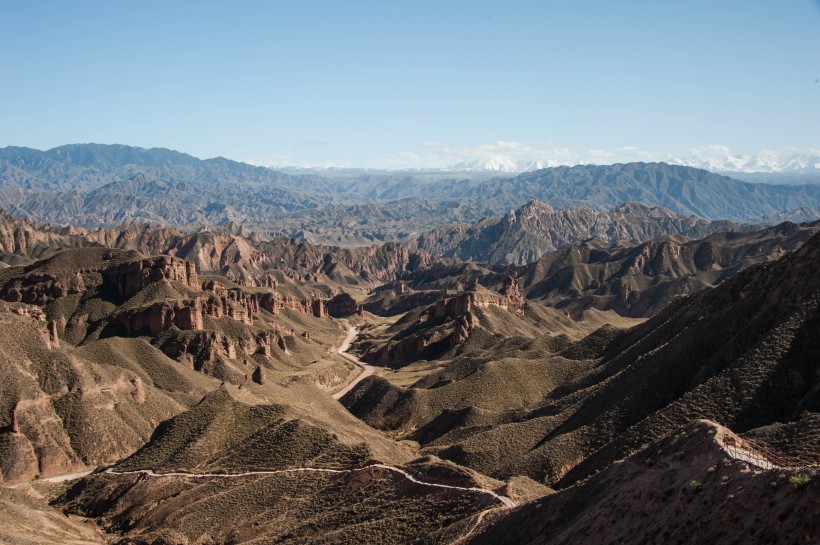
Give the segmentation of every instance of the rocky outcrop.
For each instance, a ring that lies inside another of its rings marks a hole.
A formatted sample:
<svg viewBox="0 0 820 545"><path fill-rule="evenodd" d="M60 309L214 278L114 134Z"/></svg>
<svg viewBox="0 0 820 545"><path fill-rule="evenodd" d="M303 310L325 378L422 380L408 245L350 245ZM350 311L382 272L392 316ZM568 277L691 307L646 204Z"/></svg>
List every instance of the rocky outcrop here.
<svg viewBox="0 0 820 545"><path fill-rule="evenodd" d="M498 291L506 300L507 308L515 311L523 315L526 307L526 299L520 292L518 288L518 283L516 279L512 277L507 277L504 281L502 289Z"/></svg>
<svg viewBox="0 0 820 545"><path fill-rule="evenodd" d="M287 354L287 347L283 334L274 329L254 333L245 332L235 337L231 337L220 332L203 330L187 334L172 336L165 340L159 347L166 355L179 361L188 361L196 369L210 368L212 364L220 359L235 359L257 355L269 358L275 348Z"/></svg>
<svg viewBox="0 0 820 545"><path fill-rule="evenodd" d="M272 347L274 343L274 334L269 331L264 331L257 334L255 341L257 346L255 353L259 354L266 357L270 357L272 352Z"/></svg>
<svg viewBox="0 0 820 545"><path fill-rule="evenodd" d="M266 383L266 374L265 368L261 366L257 366L253 372L251 377L253 382L262 385Z"/></svg>
<svg viewBox="0 0 820 545"><path fill-rule="evenodd" d="M474 326L475 322L473 314L468 312L458 318L453 332L449 338L449 344L452 349L462 344L467 341Z"/></svg>
<svg viewBox="0 0 820 545"><path fill-rule="evenodd" d="M147 307L121 313L112 318L112 323L122 326L126 334L131 335L148 334L156 336L174 325L182 331L199 330L203 329L203 310L199 299L179 301L163 301L155 303Z"/></svg>
<svg viewBox="0 0 820 545"><path fill-rule="evenodd" d="M67 279L62 278L50 273L36 273L27 275L24 279L7 283L0 291L0 298L9 302L19 302L41 306L45 305L50 301L68 296L68 295L84 293L86 289L82 274L78 272Z"/></svg>
<svg viewBox="0 0 820 545"><path fill-rule="evenodd" d="M211 290L206 290L206 294L202 298L202 306L204 315L216 318L227 316L235 320L249 325L253 325L253 315L259 311L260 303L258 295L254 293L250 293L240 289L226 289L220 286Z"/></svg>
<svg viewBox="0 0 820 545"><path fill-rule="evenodd" d="M502 294L489 291L476 284L472 284L468 289L453 296L445 296L434 303L427 310L409 329L413 330L410 334L401 333L383 344L369 348L363 358L369 362L384 365L395 365L422 358L428 359L438 357L447 350L456 348L466 342L472 332L478 325L478 319L474 313L477 308L495 307L520 314L525 312L525 300L518 290L516 279L508 278L505 282ZM405 294L401 297L409 297L417 294Z"/></svg>
<svg viewBox="0 0 820 545"><path fill-rule="evenodd" d="M336 318L340 318L349 316L355 313L361 312L362 306L355 301L352 296L346 293L340 293L325 303L326 310L329 315Z"/></svg>
<svg viewBox="0 0 820 545"><path fill-rule="evenodd" d="M383 292L369 298L366 302L362 304L362 309L380 316L394 316L404 313L413 309L434 304L438 301L453 295L447 290L432 290L412 291L405 287L401 290L392 290L388 293ZM401 295L395 295L396 291L401 291Z"/></svg>
<svg viewBox="0 0 820 545"><path fill-rule="evenodd" d="M60 348L60 343L58 335L57 322L54 320L50 320L48 324L48 332L49 348Z"/></svg>
<svg viewBox="0 0 820 545"><path fill-rule="evenodd" d="M319 318L323 318L327 317L327 313L324 300L320 299L314 299L311 303L311 312L315 317Z"/></svg>
<svg viewBox="0 0 820 545"><path fill-rule="evenodd" d="M13 217L0 210L0 254L5 254L3 261L13 264L21 264L31 260L41 259L61 250L70 248L90 246L95 244L79 235L68 233L58 233L50 226L46 224Z"/></svg>
<svg viewBox="0 0 820 545"><path fill-rule="evenodd" d="M122 299L128 299L143 289L149 284L162 281L177 281L189 287L196 289L200 288L194 264L188 261L167 256L160 256L145 259L109 268L103 271L103 275L111 282L116 285L119 294Z"/></svg>
<svg viewBox="0 0 820 545"><path fill-rule="evenodd" d="M180 259L163 256L135 260L110 266L105 263L108 259L128 257L123 253L100 254L100 261L91 267L81 268L78 264L75 271L67 274L62 272L52 272L52 267L45 267L22 275L18 278L7 283L0 291L0 299L11 302L20 302L44 306L51 301L71 295L86 293L88 289L103 282L111 282L120 300L125 301L152 283L167 281L176 281L196 290L200 288L193 264ZM53 268L58 270L64 266L71 266L72 255L60 255L61 260ZM76 257L78 262L82 262L84 255L77 252Z"/></svg>
<svg viewBox="0 0 820 545"><path fill-rule="evenodd" d="M277 292L267 292L258 297L258 303L259 307L275 315L279 314L283 310L288 309L322 318L327 316L325 301L321 299L311 299L299 298L283 295Z"/></svg>
<svg viewBox="0 0 820 545"><path fill-rule="evenodd" d="M216 282L210 281L203 284L202 294L196 299L177 301L160 301L146 307L119 314L113 322L123 325L127 334L137 334L148 331L153 337L173 326L185 331L203 329L205 316L217 319L225 316L243 324L254 325L253 315L260 310L260 300L259 295L235 288L228 289Z"/></svg>
<svg viewBox="0 0 820 545"><path fill-rule="evenodd" d="M516 280L509 277L505 282L503 289L504 293L500 295L483 289L479 290L476 285L452 297L439 300L432 308L430 313L433 320L454 319L469 313L473 307L483 307L496 306L511 311L523 314L525 307L525 300L518 290Z"/></svg>
<svg viewBox="0 0 820 545"><path fill-rule="evenodd" d="M363 359L371 363L386 366L392 366L406 362L418 358L428 346L429 342L427 338L421 335L414 335L392 342L390 342L367 353Z"/></svg>

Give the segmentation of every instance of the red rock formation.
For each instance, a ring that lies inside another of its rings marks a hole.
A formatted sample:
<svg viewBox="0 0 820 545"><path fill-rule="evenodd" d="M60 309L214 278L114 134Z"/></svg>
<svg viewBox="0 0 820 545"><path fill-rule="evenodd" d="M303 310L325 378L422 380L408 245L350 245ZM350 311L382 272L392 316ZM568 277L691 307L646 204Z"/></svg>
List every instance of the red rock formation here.
<svg viewBox="0 0 820 545"><path fill-rule="evenodd" d="M266 373L265 369L261 366L257 366L254 371L252 375L252 380L256 383L261 385L266 383Z"/></svg>
<svg viewBox="0 0 820 545"><path fill-rule="evenodd" d="M266 331L258 334L256 340L258 347L257 353L262 355L266 357L270 357L272 352L272 335L270 331Z"/></svg>
<svg viewBox="0 0 820 545"><path fill-rule="evenodd" d="M472 311L476 308L494 306L513 312L523 314L525 310L525 301L523 295L518 291L516 279L507 278L500 294L482 289L476 284L472 284L467 290L450 297L444 297L436 301L422 318L434 327L452 323L453 331L446 337L449 348L454 348L464 343L479 322ZM421 351L427 348L430 335L424 328L422 330L369 351L365 356L366 361L387 365L416 358ZM421 292L415 292L413 296Z"/></svg>
<svg viewBox="0 0 820 545"><path fill-rule="evenodd" d="M512 277L507 277L504 282L503 286L499 293L506 298L508 308L517 312L523 315L526 307L526 300L518 289L518 283L516 279Z"/></svg>
<svg viewBox="0 0 820 545"><path fill-rule="evenodd" d="M249 325L253 325L253 314L258 312L260 307L259 300L256 294L248 293L240 289L223 290L218 289L212 292L208 292L201 297L203 314L210 317L219 318L223 316L228 316L235 320Z"/></svg>
<svg viewBox="0 0 820 545"><path fill-rule="evenodd" d="M220 283L214 280L210 280L202 283L202 291L208 291L213 292L219 295L224 295L226 292L226 288Z"/></svg>
<svg viewBox="0 0 820 545"><path fill-rule="evenodd" d="M391 365L397 362L407 361L416 357L428 346L427 340L421 337L411 336L395 342L392 342L381 347L374 351L367 354L365 359L369 362L387 366Z"/></svg>
<svg viewBox="0 0 820 545"><path fill-rule="evenodd" d="M141 378L135 377L130 380L130 382L133 387L132 397L134 398L135 402L139 404L143 404L146 399L146 395L144 386Z"/></svg>
<svg viewBox="0 0 820 545"><path fill-rule="evenodd" d="M327 314L325 306L324 300L320 299L314 299L311 304L311 311L314 316L318 318L323 318L327 317Z"/></svg>
<svg viewBox="0 0 820 545"><path fill-rule="evenodd" d="M472 314L468 312L458 318L453 332L450 337L450 346L455 347L464 343L468 338L474 326L474 318Z"/></svg>
<svg viewBox="0 0 820 545"><path fill-rule="evenodd" d="M309 300L302 298L297 298L288 296L284 296L277 292L269 292L258 297L258 307L263 309L275 315L286 309L313 315L319 317L326 317L325 302L320 299Z"/></svg>
<svg viewBox="0 0 820 545"><path fill-rule="evenodd" d="M340 318L345 317L358 312L361 312L362 308L348 293L340 293L328 301L325 306L328 314L333 317Z"/></svg>
<svg viewBox="0 0 820 545"><path fill-rule="evenodd" d="M286 352L286 345L284 339L278 331L263 331L251 336L245 334L241 335L235 340L221 333L212 331L201 331L191 336L177 337L169 340L159 348L168 356L181 362L187 357L192 357L196 368L200 368L214 362L219 358L230 359L235 359L239 356L247 357L258 354L270 358L274 343L281 351Z"/></svg>
<svg viewBox="0 0 820 545"><path fill-rule="evenodd" d="M439 300L431 310L431 316L437 320L449 318L457 318L470 312L473 307L480 307L497 306L520 314L524 313L526 303L522 294L518 290L515 278L508 277L505 281L500 296L488 291L478 292L474 286L469 289L452 297Z"/></svg>
<svg viewBox="0 0 820 545"><path fill-rule="evenodd" d="M463 292L455 296L438 300L431 310L431 316L436 320L442 320L448 318L457 318L470 311L475 301L475 294L471 292Z"/></svg>
<svg viewBox="0 0 820 545"><path fill-rule="evenodd" d="M156 336L170 327L175 326L184 331L203 329L203 315L201 306L198 300L186 300L184 301L163 301L155 303L145 308L124 312L114 317L112 322L123 326L128 334L139 334L149 332L151 336Z"/></svg>
<svg viewBox="0 0 820 545"><path fill-rule="evenodd" d="M127 299L140 291L149 284L165 280L180 282L187 286L198 289L200 288L195 269L193 263L177 258L166 256L158 256L111 267L103 271L103 275L117 286L120 297Z"/></svg>
<svg viewBox="0 0 820 545"><path fill-rule="evenodd" d="M28 304L43 306L52 300L64 297L69 294L69 288L63 284L61 280L49 274L35 274L27 276L25 285L19 282L13 282L6 285L0 295L3 300L10 302L22 302Z"/></svg>

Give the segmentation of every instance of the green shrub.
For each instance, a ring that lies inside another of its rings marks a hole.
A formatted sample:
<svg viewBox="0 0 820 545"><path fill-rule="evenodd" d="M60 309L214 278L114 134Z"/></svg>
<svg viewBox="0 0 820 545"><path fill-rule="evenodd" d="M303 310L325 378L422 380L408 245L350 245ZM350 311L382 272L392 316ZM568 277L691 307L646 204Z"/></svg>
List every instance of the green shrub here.
<svg viewBox="0 0 820 545"><path fill-rule="evenodd" d="M804 473L794 474L789 476L789 483L796 488L799 488L807 484L811 481L811 475Z"/></svg>

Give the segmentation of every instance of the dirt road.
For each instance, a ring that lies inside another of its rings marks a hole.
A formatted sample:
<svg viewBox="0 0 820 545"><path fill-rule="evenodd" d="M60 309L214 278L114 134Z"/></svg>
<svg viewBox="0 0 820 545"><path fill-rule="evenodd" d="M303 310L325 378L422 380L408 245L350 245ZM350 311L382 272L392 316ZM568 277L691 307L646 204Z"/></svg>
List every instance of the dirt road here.
<svg viewBox="0 0 820 545"><path fill-rule="evenodd" d="M347 335L345 339L338 350L339 354L362 369L361 373L341 390L333 395L333 398L338 400L355 387L360 382L373 374L375 368L362 362L359 358L347 352L358 333L355 327L350 327Z"/></svg>

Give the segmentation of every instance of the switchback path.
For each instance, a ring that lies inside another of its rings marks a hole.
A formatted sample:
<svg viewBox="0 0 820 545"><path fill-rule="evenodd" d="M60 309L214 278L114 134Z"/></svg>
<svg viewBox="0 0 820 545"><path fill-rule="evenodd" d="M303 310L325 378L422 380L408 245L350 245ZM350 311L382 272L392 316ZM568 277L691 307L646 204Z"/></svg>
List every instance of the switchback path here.
<svg viewBox="0 0 820 545"><path fill-rule="evenodd" d="M362 362L359 358L347 352L358 333L356 327L350 327L346 337L337 352L343 357L350 361L363 370L361 373L341 390L333 395L333 398L338 400L351 390L360 382L374 373L375 368Z"/></svg>
<svg viewBox="0 0 820 545"><path fill-rule="evenodd" d="M318 472L338 474L351 473L365 471L376 468L397 473L413 483L423 486L435 488L450 489L490 496L508 508L512 508L517 505L512 499L487 489L476 487L463 487L422 481L403 469L384 464L374 464L363 467L350 469L334 468L317 468L307 467L277 470L264 470L239 473L199 473L177 472L158 473L152 470L117 471L114 466L108 468L104 474L121 475L141 474L150 477L176 477L199 478L237 478L261 475L274 475L305 472Z"/></svg>

